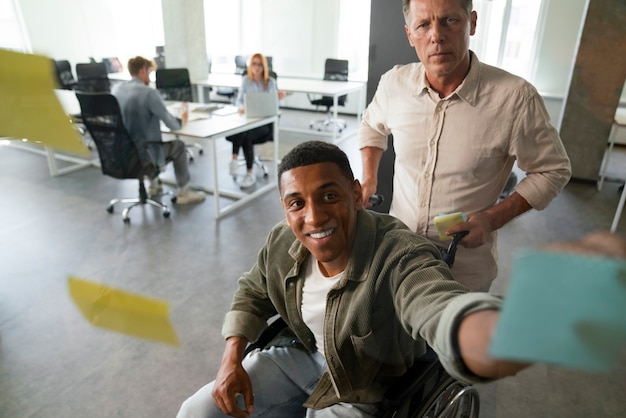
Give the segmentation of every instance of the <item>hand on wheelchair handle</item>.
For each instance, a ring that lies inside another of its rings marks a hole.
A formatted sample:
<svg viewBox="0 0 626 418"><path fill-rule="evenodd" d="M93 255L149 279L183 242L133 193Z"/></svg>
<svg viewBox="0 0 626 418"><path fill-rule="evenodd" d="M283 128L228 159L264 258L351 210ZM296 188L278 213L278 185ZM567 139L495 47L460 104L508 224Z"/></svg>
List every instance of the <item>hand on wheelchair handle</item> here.
<svg viewBox="0 0 626 418"><path fill-rule="evenodd" d="M443 261L445 261L451 269L453 267L455 258L456 250L461 239L467 235L470 231L461 231L453 236L453 238L448 247L449 248L445 248L439 247Z"/></svg>
<svg viewBox="0 0 626 418"><path fill-rule="evenodd" d="M368 207L374 207L378 206L384 202L384 198L383 195L377 194L372 194L368 199L368 203L371 205Z"/></svg>

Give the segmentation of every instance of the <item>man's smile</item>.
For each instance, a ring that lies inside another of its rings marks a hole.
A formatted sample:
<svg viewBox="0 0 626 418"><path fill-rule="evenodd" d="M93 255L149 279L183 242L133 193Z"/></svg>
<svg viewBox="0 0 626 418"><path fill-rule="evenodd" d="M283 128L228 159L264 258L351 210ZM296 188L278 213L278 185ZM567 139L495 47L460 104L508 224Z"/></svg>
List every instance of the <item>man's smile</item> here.
<svg viewBox="0 0 626 418"><path fill-rule="evenodd" d="M321 239L329 236L334 232L336 228L329 228L321 231L312 232L307 234L310 237L316 239Z"/></svg>

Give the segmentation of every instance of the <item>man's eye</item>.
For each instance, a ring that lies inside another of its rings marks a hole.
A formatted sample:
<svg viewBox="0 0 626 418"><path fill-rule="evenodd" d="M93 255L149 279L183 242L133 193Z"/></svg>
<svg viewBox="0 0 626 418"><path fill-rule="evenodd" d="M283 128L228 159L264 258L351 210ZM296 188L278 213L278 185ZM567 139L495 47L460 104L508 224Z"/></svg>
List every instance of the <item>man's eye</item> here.
<svg viewBox="0 0 626 418"><path fill-rule="evenodd" d="M334 193L328 193L324 195L324 199L327 201L331 201L336 199L337 197L338 196Z"/></svg>
<svg viewBox="0 0 626 418"><path fill-rule="evenodd" d="M291 208L298 208L302 206L302 201L297 200L293 200L295 201L290 202L288 206Z"/></svg>

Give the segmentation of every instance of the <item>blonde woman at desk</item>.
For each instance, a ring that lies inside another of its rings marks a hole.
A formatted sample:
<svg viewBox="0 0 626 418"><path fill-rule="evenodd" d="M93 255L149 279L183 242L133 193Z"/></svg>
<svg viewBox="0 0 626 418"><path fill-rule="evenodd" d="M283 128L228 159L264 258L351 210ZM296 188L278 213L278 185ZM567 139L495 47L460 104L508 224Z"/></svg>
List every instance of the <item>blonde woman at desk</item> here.
<svg viewBox="0 0 626 418"><path fill-rule="evenodd" d="M240 184L240 188L248 188L252 186L256 183L256 178L253 172L254 156L254 145L273 140L273 131L272 124L268 124L248 131L227 137L225 138L232 143L232 160L229 166L230 175L236 178L237 174L239 150L243 149L246 165L247 172ZM285 96L284 92L278 90L275 77L270 73L266 57L260 53L256 53L250 57L247 73L242 78L242 83L239 89L235 104L239 109L240 114L244 114L244 98L247 93L276 92L281 100Z"/></svg>

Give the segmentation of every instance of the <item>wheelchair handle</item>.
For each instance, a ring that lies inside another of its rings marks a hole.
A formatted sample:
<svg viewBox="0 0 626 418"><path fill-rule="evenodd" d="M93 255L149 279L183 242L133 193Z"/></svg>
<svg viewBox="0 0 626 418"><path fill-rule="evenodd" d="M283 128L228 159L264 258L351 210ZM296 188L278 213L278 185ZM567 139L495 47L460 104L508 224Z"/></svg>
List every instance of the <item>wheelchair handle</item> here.
<svg viewBox="0 0 626 418"><path fill-rule="evenodd" d="M368 201L371 205L371 207L375 207L383 203L384 199L383 195L377 194L372 194L368 199Z"/></svg>
<svg viewBox="0 0 626 418"><path fill-rule="evenodd" d="M466 236L470 231L461 231L453 236L453 238L449 245L447 249L440 247L439 249L441 253L442 258L448 265L451 269L454 266L455 256L458 244L462 238Z"/></svg>

